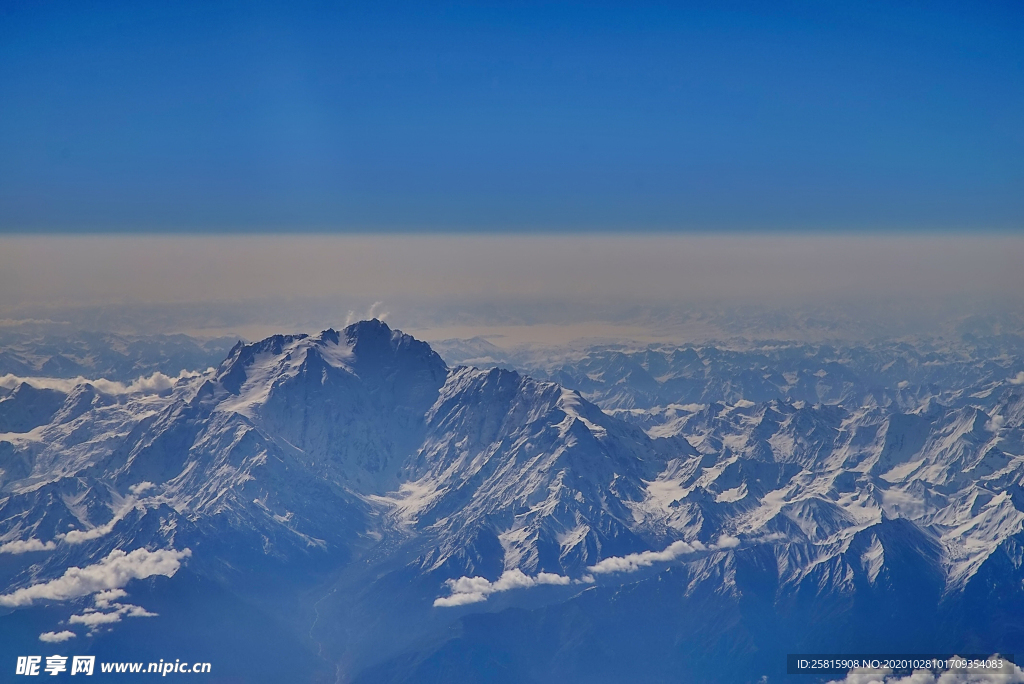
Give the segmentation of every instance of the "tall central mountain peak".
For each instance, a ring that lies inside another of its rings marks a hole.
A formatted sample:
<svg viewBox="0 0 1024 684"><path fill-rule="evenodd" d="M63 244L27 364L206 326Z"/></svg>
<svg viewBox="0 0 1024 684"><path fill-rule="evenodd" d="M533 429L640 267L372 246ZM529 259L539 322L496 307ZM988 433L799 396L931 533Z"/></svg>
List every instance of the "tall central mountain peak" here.
<svg viewBox="0 0 1024 684"><path fill-rule="evenodd" d="M638 427L609 416L575 392L507 370L450 369L429 346L378 321L363 321L339 331L327 330L317 335L276 335L255 343L235 345L224 362L189 397L187 387L176 390L158 413L145 417L111 458L117 489L151 486L150 495L173 499L175 510L190 519L220 518L274 540L264 544L347 550L359 535L380 525L418 531L420 543L428 539L422 567L451 574L481 572L494 576L509 568L551 572L578 571L610 554L639 552L670 540L666 530L636 525L645 516L646 482L656 479L671 458L696 458L696 453L682 437L653 439ZM308 493L321 492L322 503L309 512ZM331 530L330 517L361 522Z"/></svg>

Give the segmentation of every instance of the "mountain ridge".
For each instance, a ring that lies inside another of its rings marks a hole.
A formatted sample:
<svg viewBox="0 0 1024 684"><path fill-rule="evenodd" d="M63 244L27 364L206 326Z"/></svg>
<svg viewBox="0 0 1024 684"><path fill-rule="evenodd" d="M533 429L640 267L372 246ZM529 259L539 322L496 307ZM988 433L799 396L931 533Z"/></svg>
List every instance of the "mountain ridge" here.
<svg viewBox="0 0 1024 684"><path fill-rule="evenodd" d="M728 631L746 634L747 668L770 667L758 657L785 624L798 644L836 615L842 625L927 614L971 640L987 634L994 647L1012 646L1024 631L1012 621L1001 631L962 617L965 600L1024 606L1020 552L1024 511L1021 390L1012 382L973 405L970 391L948 405L928 398L907 412L900 405L850 404L844 391L830 405L780 398L665 409L672 418L602 409L575 390L511 370L450 367L429 346L376 320L315 335L280 335L233 347L219 367L151 390L108 394L85 382L65 392L19 390L0 399L0 418L40 413L47 422L0 434L0 569L8 595L29 588L43 596L70 566L95 568L118 549L181 554L180 567L169 574L133 575L119 588L177 586L175 576L202 578L277 616L300 642L314 642L323 673L341 668L346 682L377 666L413 682L426 673L388 660L412 653L471 657L442 635L475 614L498 631L514 629L502 614L525 610L521 620L560 620L564 610L589 610L603 624L622 611L653 582L674 586L671 602L721 611L720 644L736 644ZM116 641L127 613L85 605L93 591L65 603L94 626L75 638ZM672 617L665 628L696 637L691 624ZM690 669L697 680L716 681L712 670ZM338 621L366 622L358 635ZM663 614L646 603L629 609ZM406 635L395 637L396 624L409 624ZM693 368L693 354L679 354L682 363ZM524 652L505 653L518 663Z"/></svg>

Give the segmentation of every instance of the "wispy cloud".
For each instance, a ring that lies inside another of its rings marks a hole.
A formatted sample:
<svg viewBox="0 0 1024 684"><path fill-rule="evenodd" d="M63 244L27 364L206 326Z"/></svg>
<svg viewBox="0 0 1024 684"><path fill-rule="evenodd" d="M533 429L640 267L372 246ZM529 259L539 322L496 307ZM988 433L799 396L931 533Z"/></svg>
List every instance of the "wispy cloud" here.
<svg viewBox="0 0 1024 684"><path fill-rule="evenodd" d="M363 320L374 319L385 321L389 315L388 311L384 310L384 304L380 301L376 301L363 313L359 313L354 310L349 310L345 319L344 325L347 326L353 323Z"/></svg>
<svg viewBox="0 0 1024 684"><path fill-rule="evenodd" d="M65 543L74 545L102 537L111 532L116 524L123 517L123 513L120 517L116 517L106 524L87 530L73 530L57 537Z"/></svg>
<svg viewBox="0 0 1024 684"><path fill-rule="evenodd" d="M69 624L82 624L91 629L102 625L120 622L123 617L155 617L159 614L150 612L138 605L113 603L104 607L114 609L109 612L104 612L97 610L87 610L80 614L72 615L69 619Z"/></svg>
<svg viewBox="0 0 1024 684"><path fill-rule="evenodd" d="M0 596L0 606L17 607L32 605L36 601L63 601L95 593L123 587L132 580L158 575L170 577L174 575L180 567L183 559L192 555L188 548L181 551L170 549L153 551L138 549L129 553L116 549L98 563L81 568L77 567L68 568L60 578L26 587Z"/></svg>
<svg viewBox="0 0 1024 684"><path fill-rule="evenodd" d="M689 542L679 541L673 543L661 551L647 551L619 557L615 556L604 559L593 566L588 567L588 571L595 574L603 574L623 572L633 572L658 562L669 562L681 556L703 551L711 551L732 548L739 544L739 540L734 537L722 535L716 544L706 545L698 541Z"/></svg>
<svg viewBox="0 0 1024 684"><path fill-rule="evenodd" d="M482 577L465 577L447 580L446 584L451 592L451 596L435 599L433 606L438 607L452 607L485 601L489 595L516 589L523 589L543 585L567 585L571 583L570 578L552 573L541 572L534 576L527 575L518 569L504 571L498 580L492 582Z"/></svg>

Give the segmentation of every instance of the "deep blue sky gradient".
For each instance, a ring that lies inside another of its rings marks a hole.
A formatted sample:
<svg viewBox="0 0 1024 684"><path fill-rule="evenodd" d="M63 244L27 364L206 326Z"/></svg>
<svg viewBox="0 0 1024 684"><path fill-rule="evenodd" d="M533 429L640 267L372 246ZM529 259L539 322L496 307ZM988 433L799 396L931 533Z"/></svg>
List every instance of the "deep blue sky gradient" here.
<svg viewBox="0 0 1024 684"><path fill-rule="evenodd" d="M1024 228L1024 2L965 2L472 3L45 2L0 0L0 231L463 230L952 230Z"/></svg>

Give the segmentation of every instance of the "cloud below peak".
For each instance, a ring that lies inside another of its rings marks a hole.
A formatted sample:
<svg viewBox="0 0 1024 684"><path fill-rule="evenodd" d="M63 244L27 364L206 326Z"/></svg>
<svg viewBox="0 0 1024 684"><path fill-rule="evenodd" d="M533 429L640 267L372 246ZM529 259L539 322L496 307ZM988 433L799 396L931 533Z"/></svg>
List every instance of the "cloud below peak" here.
<svg viewBox="0 0 1024 684"><path fill-rule="evenodd" d="M0 546L0 553L5 553L17 555L29 552L44 551L51 551L56 548L56 544L52 541L43 542L35 538L30 538L26 540L16 540L8 542Z"/></svg>
<svg viewBox="0 0 1024 684"><path fill-rule="evenodd" d="M171 389L179 380L197 377L201 373L188 371L184 371L173 377L157 371L148 376L141 376L128 384L103 378L89 379L82 376L67 378L18 376L11 374L0 376L0 388L13 389L24 383L38 389L52 389L68 394L77 387L88 384L103 394L112 395L141 394L155 394Z"/></svg>
<svg viewBox="0 0 1024 684"><path fill-rule="evenodd" d="M698 541L691 542L677 541L661 551L649 551L618 557L609 557L587 568L588 573L575 580L563 575L541 572L534 576L527 575L519 569L506 570L496 581L490 581L483 577L465 577L447 580L445 584L451 592L449 596L437 598L432 605L436 607L453 607L483 602L492 594L517 589L525 589L543 585L591 584L595 582L594 574L604 574L622 572L633 572L658 562L667 562L687 554L704 551L717 551L736 547L740 542L738 538L723 534L715 544L706 545Z"/></svg>
<svg viewBox="0 0 1024 684"><path fill-rule="evenodd" d="M669 562L681 556L698 552L722 550L735 547L740 543L737 538L726 535L722 535L716 544L706 545L698 541L689 542L679 541L674 542L661 551L647 551L619 557L609 557L588 568L591 573L598 574L605 574L621 572L635 572L645 567L649 567L657 562Z"/></svg>
<svg viewBox="0 0 1024 684"><path fill-rule="evenodd" d="M541 572L534 576L527 575L517 568L503 572L498 580L492 582L483 577L465 577L447 580L446 584L452 592L450 596L437 598L434 602L434 607L453 607L486 601L489 595L516 589L523 589L543 585L567 585L571 583L570 578L552 573Z"/></svg>
<svg viewBox="0 0 1024 684"><path fill-rule="evenodd" d="M159 575L169 577L174 575L180 567L183 559L192 555L189 549L178 551L171 549L152 551L142 548L129 553L119 550L114 550L99 562L82 568L76 567L68 568L62 576L56 579L22 588L0 596L0 606L9 607L29 606L38 601L62 601L122 587L132 580Z"/></svg>

